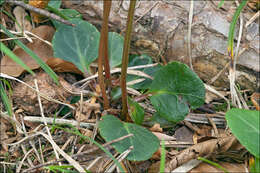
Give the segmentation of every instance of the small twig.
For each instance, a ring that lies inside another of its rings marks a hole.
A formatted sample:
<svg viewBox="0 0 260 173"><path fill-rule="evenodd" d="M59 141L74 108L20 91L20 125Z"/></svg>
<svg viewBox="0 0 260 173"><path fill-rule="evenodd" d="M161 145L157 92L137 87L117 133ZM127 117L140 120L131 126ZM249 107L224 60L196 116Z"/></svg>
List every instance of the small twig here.
<svg viewBox="0 0 260 173"><path fill-rule="evenodd" d="M32 138L38 135L39 134L32 134L34 135L27 136L22 139L19 141L14 143L8 144L6 145L12 146L17 145L27 140L28 139Z"/></svg>
<svg viewBox="0 0 260 173"><path fill-rule="evenodd" d="M208 119L214 130L215 136L218 137L219 135L219 133L217 129L216 125L212 119L207 113L206 116Z"/></svg>
<svg viewBox="0 0 260 173"><path fill-rule="evenodd" d="M96 118L96 123L93 130L92 137L91 137L93 140L93 142L98 132L99 116L97 113ZM91 146L93 144L91 140L90 143Z"/></svg>
<svg viewBox="0 0 260 173"><path fill-rule="evenodd" d="M39 146L41 159L43 164L45 161L44 160L43 153L42 149L41 140L42 139L38 138Z"/></svg>
<svg viewBox="0 0 260 173"><path fill-rule="evenodd" d="M236 67L237 59L239 51L239 47L242 35L243 29L243 14L241 14L239 18L240 18L240 25L238 39L236 48L235 52L235 56L233 61L233 65L232 62L229 70L229 74L230 86L231 96L232 104L237 107L239 108L243 108L241 102L244 102L242 101L241 101L238 95L238 90L237 92L235 84L236 78ZM237 0L236 2L237 6L239 6L239 2Z"/></svg>
<svg viewBox="0 0 260 173"><path fill-rule="evenodd" d="M222 98L226 101L228 106L228 111L230 108L230 103L228 99L226 98L220 93L210 86L206 84L204 84L204 85L206 89L207 90L213 93Z"/></svg>
<svg viewBox="0 0 260 173"><path fill-rule="evenodd" d="M30 150L25 154L23 158L19 164L18 168L16 170L17 173L19 173L21 169L24 162L24 161L33 150L32 148L31 150Z"/></svg>
<svg viewBox="0 0 260 173"><path fill-rule="evenodd" d="M143 72L139 71L135 70L137 71L133 71L136 69L145 68L153 67L157 65L158 65L158 63L154 63L154 64L143 65L131 67L127 68L127 73L130 74L138 75L139 77L139 75L144 77L152 79L152 77L148 75ZM88 81L94 79L98 77L98 74L95 74L91 76L75 83L72 85L74 86ZM121 68L113 68L115 69L111 70L111 74L116 73L117 73L121 72ZM138 73L139 72L141 73Z"/></svg>
<svg viewBox="0 0 260 173"><path fill-rule="evenodd" d="M230 62L229 62L224 66L223 70L222 68L220 72L218 72L218 74L213 77L209 82L208 84L213 84L223 73L223 71L224 73L229 66L230 66Z"/></svg>
<svg viewBox="0 0 260 173"><path fill-rule="evenodd" d="M146 79L143 78L139 78L141 79L137 79L132 81L127 82L127 84L125 85L129 86L142 82Z"/></svg>
<svg viewBox="0 0 260 173"><path fill-rule="evenodd" d="M195 126L191 125L193 124L188 121L184 120L183 122L185 126L186 126L195 132L199 135L203 135L203 134L199 128Z"/></svg>
<svg viewBox="0 0 260 173"><path fill-rule="evenodd" d="M188 54L190 65L190 67L193 71L192 58L191 43L191 30L192 24L193 12L194 0L191 0L190 3L189 19L188 34Z"/></svg>
<svg viewBox="0 0 260 173"><path fill-rule="evenodd" d="M131 94L139 96L142 95L141 93L134 89L129 87L127 87L127 92Z"/></svg>
<svg viewBox="0 0 260 173"><path fill-rule="evenodd" d="M25 3L21 1L7 0L6 1L6 2L14 4L22 7L26 9L42 15L53 19L58 21L67 25L74 26L76 25L74 24L73 24L70 22L65 20L58 16L43 9L37 8Z"/></svg>
<svg viewBox="0 0 260 173"><path fill-rule="evenodd" d="M47 133L50 139L53 141L53 139L49 129L47 125L47 123L45 119L44 111L42 106L41 99L39 93L40 93L39 90L38 86L37 79L34 79L35 87L36 88L38 101L41 115L44 121L44 124L47 131ZM56 150L56 148L53 148L53 150L55 154L57 160L59 159L59 155Z"/></svg>
<svg viewBox="0 0 260 173"><path fill-rule="evenodd" d="M259 10L256 14L255 13L253 17L248 20L250 21L247 21L245 26L246 28L256 19L260 16L260 12Z"/></svg>
<svg viewBox="0 0 260 173"><path fill-rule="evenodd" d="M62 150L60 148L49 136L44 133L40 132L37 132L40 134L48 140L55 149L54 151L57 150L72 166L73 164L73 166L77 171L81 172L85 172L85 171L80 164L73 159L72 158L71 156L70 156ZM23 172L27 172L25 171L27 170L23 171Z"/></svg>
<svg viewBox="0 0 260 173"><path fill-rule="evenodd" d="M134 149L133 146L130 146L129 148L118 156L117 159L119 163L123 161L122 160L126 158L130 152ZM104 172L113 172L116 167L116 164L114 163L112 163L112 166L108 167L106 171Z"/></svg>
<svg viewBox="0 0 260 173"><path fill-rule="evenodd" d="M31 167L34 166L34 165L30 157L24 157L26 158L28 162ZM21 147L24 154L26 155L26 153L28 153L25 146L23 145L25 144L21 144Z"/></svg>
<svg viewBox="0 0 260 173"><path fill-rule="evenodd" d="M79 116L77 122L77 126L76 126L78 130L79 126L79 125L83 115L82 113L83 107L83 94L81 91L80 96L80 107Z"/></svg>
<svg viewBox="0 0 260 173"><path fill-rule="evenodd" d="M39 162L41 162L41 159L39 154L36 148L34 141L30 140L29 141L29 142L33 149L36 155ZM25 126L22 116L20 114L20 118L22 123L22 127L24 131L25 136L27 137L28 136Z"/></svg>
<svg viewBox="0 0 260 173"><path fill-rule="evenodd" d="M87 170L90 170L92 166L93 167L102 157L100 156L96 158L87 168Z"/></svg>
<svg viewBox="0 0 260 173"><path fill-rule="evenodd" d="M78 122L74 120L61 119L57 118L56 118L54 122L54 118L46 117L45 119L46 123L50 124L54 124L52 123L55 122L55 124L60 124L62 125L69 124L76 127ZM43 123L44 121L42 117L30 116L26 116L25 115L24 120L32 122L39 122ZM94 123L88 123L80 122L79 126L81 127L88 128L92 128L94 125Z"/></svg>
<svg viewBox="0 0 260 173"><path fill-rule="evenodd" d="M154 3L147 11L146 11L136 20L134 21L134 25L135 24L141 19L149 12L155 7L157 6L159 2Z"/></svg>

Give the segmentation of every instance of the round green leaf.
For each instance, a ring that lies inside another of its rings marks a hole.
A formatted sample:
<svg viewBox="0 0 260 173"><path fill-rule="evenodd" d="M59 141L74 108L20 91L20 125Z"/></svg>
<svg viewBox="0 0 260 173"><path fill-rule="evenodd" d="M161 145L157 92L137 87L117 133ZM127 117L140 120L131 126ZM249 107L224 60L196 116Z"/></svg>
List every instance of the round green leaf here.
<svg viewBox="0 0 260 173"><path fill-rule="evenodd" d="M154 79L150 87L150 91L149 92L153 94L151 101L155 108L158 112L160 116L161 116L169 121L176 122L183 120L189 111L189 106L194 109L200 106L204 103L205 93L205 89L203 83L199 78L187 65L177 62L172 62L166 66L162 67L155 75Z"/></svg>
<svg viewBox="0 0 260 173"><path fill-rule="evenodd" d="M113 32L109 32L108 39L108 47L110 63L110 68L116 67L122 63L122 57L123 51L124 39L120 34Z"/></svg>
<svg viewBox="0 0 260 173"><path fill-rule="evenodd" d="M152 155L159 147L159 142L158 138L151 133L151 132L144 128L138 125L130 123L124 123L114 116L110 115L104 115L106 116L102 116L102 120L99 123L99 127L101 136L108 142L112 140L118 139L118 138L129 134L133 134L134 136L125 139L118 142L112 144L119 153L121 153L127 150L131 146L135 147L134 148L129 154L127 157L128 160L140 161L149 159Z"/></svg>
<svg viewBox="0 0 260 173"><path fill-rule="evenodd" d="M180 99L178 99L177 95L164 93L166 94L157 94L151 97L151 102L158 112L160 116L161 116L167 120L173 122L178 122L184 120L185 117L189 111L187 104L182 100Z"/></svg>
<svg viewBox="0 0 260 173"><path fill-rule="evenodd" d="M88 69L90 64L96 59L98 55L98 51L99 41L100 35L97 29L91 24L85 21L78 19L73 19L69 21L77 26L71 27L73 26L63 25L64 26L58 28L52 40L54 52L54 56L65 60L73 63L74 64L83 72L89 71Z"/></svg>
<svg viewBox="0 0 260 173"><path fill-rule="evenodd" d="M255 156L255 157L260 158L260 113L259 111L251 110L246 110L234 108L227 112L225 118L226 116L227 123L232 132L240 142L242 145L246 147L249 152Z"/></svg>

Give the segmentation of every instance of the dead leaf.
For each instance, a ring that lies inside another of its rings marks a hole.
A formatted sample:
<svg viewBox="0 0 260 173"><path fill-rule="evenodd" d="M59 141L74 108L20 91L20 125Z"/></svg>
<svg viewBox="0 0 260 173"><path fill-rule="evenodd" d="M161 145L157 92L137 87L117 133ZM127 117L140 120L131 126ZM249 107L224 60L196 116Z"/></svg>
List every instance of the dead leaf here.
<svg viewBox="0 0 260 173"><path fill-rule="evenodd" d="M180 152L179 154L172 158L172 160L166 163L165 171L169 172L173 170L179 166L187 162L192 159L196 159L198 156L203 157L207 155L211 155L213 152L216 153L224 152L231 148L234 144L238 143L238 142L234 136L230 136L230 137L214 139L209 140L192 146Z"/></svg>
<svg viewBox="0 0 260 173"><path fill-rule="evenodd" d="M30 49L44 61L46 61L50 58L54 56L53 55L52 47L38 39L37 39L32 43L28 43L26 46ZM4 56L1 61L1 72L7 74L11 76L17 77L24 72L24 69L10 58L8 56ZM43 39L49 41L51 41L55 31L53 27L42 25L32 30L32 34L33 33ZM39 66L22 48L18 48L13 51L13 53L17 56L31 69L33 70L39 68Z"/></svg>
<svg viewBox="0 0 260 173"><path fill-rule="evenodd" d="M161 128L159 123L155 123L150 129L150 131L155 132L163 132L163 129Z"/></svg>
<svg viewBox="0 0 260 173"><path fill-rule="evenodd" d="M57 58L52 57L50 58L46 61L46 64L50 66L55 72L71 72L75 73L80 74L82 75L83 73L72 63L67 61L61 60L63 59Z"/></svg>
<svg viewBox="0 0 260 173"><path fill-rule="evenodd" d="M251 96L251 100L254 105L256 107L256 111L257 109L259 112L260 108L260 93L255 93Z"/></svg>
<svg viewBox="0 0 260 173"><path fill-rule="evenodd" d="M55 71L58 72L71 72L79 74L83 74L82 73L75 65L71 63L58 58L54 58L53 55L53 50L51 46L44 42L38 39L34 39L33 43L29 43L25 45L30 49L37 55L48 65ZM1 61L1 72L11 76L17 77L21 75L25 70L22 67L7 56L4 56ZM46 25L42 25L32 30L32 33L36 35L44 40L51 42L53 36L55 32L54 28ZM36 61L34 61L22 48L18 48L13 51L13 53L17 55L31 70L37 69L40 67Z"/></svg>
<svg viewBox="0 0 260 173"><path fill-rule="evenodd" d="M225 172L221 170L216 167L213 166L203 162L202 163L198 165L198 166L194 168L190 171L187 173L199 173L204 172L219 173L223 173ZM242 172L246 172L246 167L242 164L231 163L223 162L216 162L219 164L229 172L237 172L241 173Z"/></svg>
<svg viewBox="0 0 260 173"><path fill-rule="evenodd" d="M158 161L154 163L149 167L148 172L149 173L155 173L159 172L160 168L160 161Z"/></svg>
<svg viewBox="0 0 260 173"><path fill-rule="evenodd" d="M193 132L190 130L185 126L184 126L180 128L178 128L175 132L175 136L177 141L188 142L193 142Z"/></svg>
<svg viewBox="0 0 260 173"><path fill-rule="evenodd" d="M160 160L161 156L161 148L160 148L152 155L151 159L156 160Z"/></svg>
<svg viewBox="0 0 260 173"><path fill-rule="evenodd" d="M17 21L16 23L15 21L15 25L16 31L20 32L23 31L30 31L32 30L32 26L29 20L26 19L26 16L29 16L27 12L24 10L25 9L19 6L16 6L13 11L13 13ZM22 28L19 27L17 23L19 23L19 24Z"/></svg>

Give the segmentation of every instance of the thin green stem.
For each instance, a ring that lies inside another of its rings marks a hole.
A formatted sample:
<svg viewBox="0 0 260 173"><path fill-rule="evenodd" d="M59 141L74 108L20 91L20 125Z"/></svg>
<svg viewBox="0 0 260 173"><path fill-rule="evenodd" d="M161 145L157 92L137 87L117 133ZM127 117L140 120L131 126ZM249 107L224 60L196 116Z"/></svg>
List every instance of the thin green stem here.
<svg viewBox="0 0 260 173"><path fill-rule="evenodd" d="M165 171L165 167L166 153L165 146L165 142L163 139L161 149L161 153L160 168L160 173L164 173Z"/></svg>
<svg viewBox="0 0 260 173"><path fill-rule="evenodd" d="M220 164L213 162L207 159L202 157L198 157L198 160L200 160L209 164L218 168L223 171L225 172L223 173L229 173L227 169L223 168Z"/></svg>
<svg viewBox="0 0 260 173"><path fill-rule="evenodd" d="M130 3L130 5L128 13L128 16L127 27L124 42L123 53L122 60L121 79L122 100L122 108L121 119L124 120L130 121L131 119L129 116L128 112L127 99L126 79L127 73L128 59L131 37L132 27L134 15L136 0L132 0Z"/></svg>

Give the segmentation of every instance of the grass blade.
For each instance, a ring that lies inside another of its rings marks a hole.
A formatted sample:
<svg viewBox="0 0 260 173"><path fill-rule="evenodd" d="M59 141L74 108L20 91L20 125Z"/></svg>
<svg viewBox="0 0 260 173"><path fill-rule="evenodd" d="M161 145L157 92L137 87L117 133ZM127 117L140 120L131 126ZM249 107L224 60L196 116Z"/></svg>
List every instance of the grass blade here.
<svg viewBox="0 0 260 173"><path fill-rule="evenodd" d="M246 4L247 2L247 0L242 0L241 4L240 4L236 10L234 15L232 19L232 21L230 25L228 39L228 51L229 55L231 58L231 59L233 63L233 59L234 55L233 52L234 36L235 26L239 16L241 12L241 11Z"/></svg>
<svg viewBox="0 0 260 173"><path fill-rule="evenodd" d="M162 148L161 153L160 168L160 173L164 173L165 171L165 163L166 153L165 146L165 142L163 139L162 143L161 150Z"/></svg>
<svg viewBox="0 0 260 173"><path fill-rule="evenodd" d="M225 1L226 0L220 0L222 1L218 4L218 8L221 8L223 5Z"/></svg>
<svg viewBox="0 0 260 173"><path fill-rule="evenodd" d="M223 167L219 164L211 161L207 159L202 157L198 157L198 160L200 160L207 163L220 169L221 170L225 173L229 173L228 170Z"/></svg>
<svg viewBox="0 0 260 173"><path fill-rule="evenodd" d="M8 97L5 91L4 87L2 83L2 81L0 81L0 88L1 94L0 94L4 105L10 117L11 115L12 117L12 107L9 99L8 98Z"/></svg>

